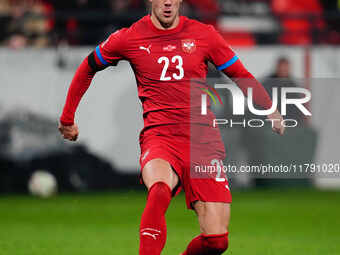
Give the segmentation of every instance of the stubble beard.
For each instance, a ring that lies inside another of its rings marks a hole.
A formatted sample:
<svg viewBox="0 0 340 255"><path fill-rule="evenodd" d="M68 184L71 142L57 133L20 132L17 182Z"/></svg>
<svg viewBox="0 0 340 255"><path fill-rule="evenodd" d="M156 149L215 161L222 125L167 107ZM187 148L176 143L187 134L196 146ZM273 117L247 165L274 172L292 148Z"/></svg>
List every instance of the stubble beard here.
<svg viewBox="0 0 340 255"><path fill-rule="evenodd" d="M167 21L164 20L159 16L155 13L154 14L156 18L159 22L162 27L168 29L166 28L170 28L174 23L176 19L179 15L179 13L176 14L171 20Z"/></svg>

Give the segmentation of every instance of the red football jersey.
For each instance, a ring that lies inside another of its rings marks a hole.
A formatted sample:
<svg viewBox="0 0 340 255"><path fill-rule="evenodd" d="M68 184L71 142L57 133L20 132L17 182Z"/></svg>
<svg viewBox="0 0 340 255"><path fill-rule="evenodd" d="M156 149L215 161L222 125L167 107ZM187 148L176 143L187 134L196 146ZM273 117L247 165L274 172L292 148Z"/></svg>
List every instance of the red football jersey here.
<svg viewBox="0 0 340 255"><path fill-rule="evenodd" d="M201 107L190 102L191 79L197 79L204 83L208 70L208 61L212 62L218 68L222 70L236 62L238 58L218 32L212 26L181 16L179 24L176 28L169 30L160 30L153 25L150 16L146 16L128 28L122 29L112 34L107 40L97 47L96 52L98 59L105 65L116 65L118 61L123 60L129 61L136 77L138 89L138 94L143 106L144 129L154 126L189 123L192 116L193 107ZM210 111L205 118L212 120L213 115ZM201 98L196 98L198 104Z"/></svg>

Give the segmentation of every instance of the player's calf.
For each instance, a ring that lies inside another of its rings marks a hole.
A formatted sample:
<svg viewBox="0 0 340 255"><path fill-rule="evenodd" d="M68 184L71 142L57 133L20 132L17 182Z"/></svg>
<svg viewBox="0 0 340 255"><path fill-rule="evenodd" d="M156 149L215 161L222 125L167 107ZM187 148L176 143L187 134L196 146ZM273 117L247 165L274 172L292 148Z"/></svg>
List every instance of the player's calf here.
<svg viewBox="0 0 340 255"><path fill-rule="evenodd" d="M230 204L226 203L218 202L206 202L198 201L194 204L194 208L197 215L202 233L206 235L214 235L223 234L228 232L228 228L230 217Z"/></svg>
<svg viewBox="0 0 340 255"><path fill-rule="evenodd" d="M183 255L219 255L226 251L228 247L229 243L228 238L228 227L230 215L230 205L226 203L208 202L197 201L194 205L194 209L197 214L202 234L195 238L191 241Z"/></svg>

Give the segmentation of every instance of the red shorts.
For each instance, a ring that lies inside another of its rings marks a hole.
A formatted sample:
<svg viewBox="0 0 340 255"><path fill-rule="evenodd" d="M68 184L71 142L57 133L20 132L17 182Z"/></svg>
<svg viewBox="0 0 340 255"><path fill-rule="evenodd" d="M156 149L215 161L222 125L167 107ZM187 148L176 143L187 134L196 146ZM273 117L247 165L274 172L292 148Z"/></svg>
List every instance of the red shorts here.
<svg viewBox="0 0 340 255"><path fill-rule="evenodd" d="M198 143L190 142L190 139L180 133L177 128L176 132L167 132L165 133L159 129L147 132L141 136L140 142L141 150L140 164L142 170L147 163L153 159L160 158L168 162L172 167L180 179L180 187L184 189L186 197L186 203L188 208L193 210L192 205L195 201L212 202L218 202L231 203L232 199L227 178L221 169L222 161L225 157L224 145L220 139L206 143ZM181 191L178 189L176 193L177 194Z"/></svg>

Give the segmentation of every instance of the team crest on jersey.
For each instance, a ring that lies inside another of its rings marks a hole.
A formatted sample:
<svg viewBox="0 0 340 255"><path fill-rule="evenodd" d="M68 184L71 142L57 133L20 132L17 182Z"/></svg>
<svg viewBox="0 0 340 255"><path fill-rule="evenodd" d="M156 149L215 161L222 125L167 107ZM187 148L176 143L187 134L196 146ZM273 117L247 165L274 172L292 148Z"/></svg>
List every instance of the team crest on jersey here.
<svg viewBox="0 0 340 255"><path fill-rule="evenodd" d="M187 40L182 40L182 47L183 51L187 53L191 53L195 52L196 48L196 41L192 39L185 39Z"/></svg>

